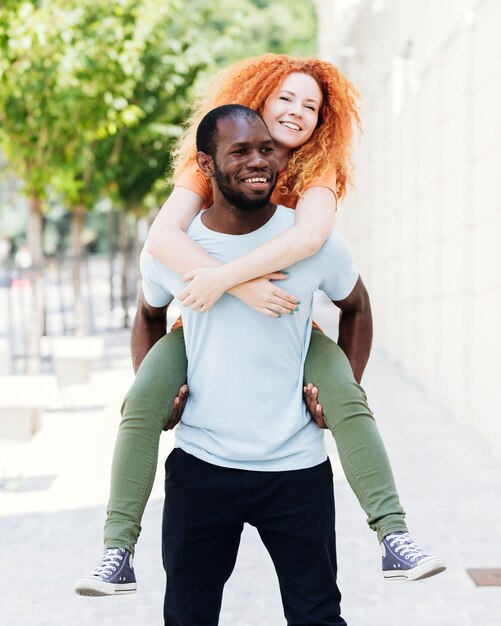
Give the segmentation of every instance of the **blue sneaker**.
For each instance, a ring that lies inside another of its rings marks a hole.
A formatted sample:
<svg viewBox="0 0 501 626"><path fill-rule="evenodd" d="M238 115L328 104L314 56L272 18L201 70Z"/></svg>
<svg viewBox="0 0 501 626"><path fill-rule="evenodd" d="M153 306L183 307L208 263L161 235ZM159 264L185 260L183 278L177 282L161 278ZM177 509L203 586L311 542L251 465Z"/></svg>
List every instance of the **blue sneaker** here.
<svg viewBox="0 0 501 626"><path fill-rule="evenodd" d="M112 549L106 549L102 558L97 568L90 575L77 579L75 586L75 591L78 595L89 596L104 596L134 593L137 588L136 580L133 568L133 558L131 554L128 550L121 548L114 548Z"/></svg>
<svg viewBox="0 0 501 626"><path fill-rule="evenodd" d="M411 581L418 580L433 576L445 570L446 566L445 562L439 557L431 555L425 554L422 550L411 538L407 532L395 532L386 536L381 543L383 555L382 562L383 577L388 578L405 579Z"/></svg>

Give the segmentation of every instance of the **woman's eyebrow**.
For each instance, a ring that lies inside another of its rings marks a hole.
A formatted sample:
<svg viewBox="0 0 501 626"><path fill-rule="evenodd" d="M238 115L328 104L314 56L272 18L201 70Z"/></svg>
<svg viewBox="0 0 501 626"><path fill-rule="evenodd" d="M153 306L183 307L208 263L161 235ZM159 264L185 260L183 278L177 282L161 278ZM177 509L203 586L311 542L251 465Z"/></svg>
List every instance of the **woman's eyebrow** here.
<svg viewBox="0 0 501 626"><path fill-rule="evenodd" d="M280 94L284 93L292 96L296 96L297 94L293 92L286 90L282 90L279 92ZM307 98L306 101L309 102L313 102L317 104L318 106L319 102L319 101L313 98Z"/></svg>

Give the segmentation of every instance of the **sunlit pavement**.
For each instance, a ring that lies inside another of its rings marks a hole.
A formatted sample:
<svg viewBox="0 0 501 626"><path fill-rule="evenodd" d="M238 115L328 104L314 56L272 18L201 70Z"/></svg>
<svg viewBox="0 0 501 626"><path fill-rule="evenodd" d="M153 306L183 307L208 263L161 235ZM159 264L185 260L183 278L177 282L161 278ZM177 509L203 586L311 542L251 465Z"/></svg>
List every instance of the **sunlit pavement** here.
<svg viewBox="0 0 501 626"><path fill-rule="evenodd" d="M159 470L153 494L148 506L136 558L138 594L113 598L80 598L73 593L74 579L94 568L101 553L101 534L109 481L109 469L122 397L131 381L126 332L108 337L111 369L97 368L87 386L67 390L61 406L44 414L42 429L27 443L8 445L0 440L0 532L2 539L0 566L0 625L12 626L161 625L164 581L160 548L163 477L162 463L174 443L171 433L162 436ZM481 440L439 408L428 403L419 388L405 380L398 369L387 362L381 354L374 353L363 381L390 455L413 537L426 548L441 554L448 562L449 570L433 579L412 583L383 581L380 570L380 551L374 534L365 526L364 517L342 474L331 439L326 435L335 473L339 570L339 582L343 595L343 615L350 626L500 626L501 598L500 588L476 588L465 571L470 567L501 567L501 515L500 511L501 469ZM226 587L220 624L224 626L273 626L285 623L272 564L253 528L246 528L234 574ZM315 317L325 325L331 313L323 306Z"/></svg>

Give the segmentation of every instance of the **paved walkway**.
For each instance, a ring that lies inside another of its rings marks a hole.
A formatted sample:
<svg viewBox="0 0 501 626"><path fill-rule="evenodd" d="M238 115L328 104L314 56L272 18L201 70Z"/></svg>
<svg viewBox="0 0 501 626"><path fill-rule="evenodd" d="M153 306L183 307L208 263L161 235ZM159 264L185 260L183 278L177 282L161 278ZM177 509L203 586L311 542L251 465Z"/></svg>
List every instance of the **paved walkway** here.
<svg viewBox="0 0 501 626"><path fill-rule="evenodd" d="M128 361L126 336L119 333L108 337L108 352L113 368L95 371L89 386L66 390L65 407L45 413L42 430L28 443L12 446L0 441L0 565L0 625L5 626L160 626L164 578L160 555L160 533L163 471L159 470L154 492L146 513L136 561L140 592L119 598L82 598L73 594L74 579L95 567L100 555L100 539L108 486L108 474L121 397L132 379ZM327 439L334 467L338 521L339 582L343 593L343 614L350 626L499 626L501 622L501 588L476 588L465 572L467 567L501 567L501 516L499 504L501 469L475 434L453 421L447 413L428 403L419 388L404 379L399 370L375 352L368 367L364 383L388 448L412 532L422 545L440 552L450 569L438 577L415 583L389 582L381 578L379 548L343 476L331 440ZM226 588L220 626L278 626L284 623L273 567L254 530L246 527L235 571ZM160 456L164 459L172 446L172 434L163 436Z"/></svg>

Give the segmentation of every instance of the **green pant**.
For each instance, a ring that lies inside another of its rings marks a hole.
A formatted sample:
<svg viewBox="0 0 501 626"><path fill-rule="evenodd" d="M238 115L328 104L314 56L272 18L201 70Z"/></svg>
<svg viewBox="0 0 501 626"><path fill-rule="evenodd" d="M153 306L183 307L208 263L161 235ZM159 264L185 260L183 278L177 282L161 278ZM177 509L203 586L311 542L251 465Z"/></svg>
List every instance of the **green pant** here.
<svg viewBox="0 0 501 626"><path fill-rule="evenodd" d="M186 382L187 364L183 332L182 328L170 332L154 345L141 364L135 380L122 405L122 418L117 437L113 458L110 496L104 534L105 547L124 547L133 552L141 529L141 519L152 488L157 464L159 438L179 388ZM380 540L388 534L398 530L407 530L388 458L364 392L354 379L350 364L342 350L319 330L314 329L306 359L304 381L319 387L319 402L323 405L325 421L335 439L343 469L351 487L367 515L367 521Z"/></svg>

